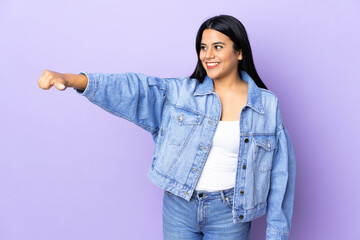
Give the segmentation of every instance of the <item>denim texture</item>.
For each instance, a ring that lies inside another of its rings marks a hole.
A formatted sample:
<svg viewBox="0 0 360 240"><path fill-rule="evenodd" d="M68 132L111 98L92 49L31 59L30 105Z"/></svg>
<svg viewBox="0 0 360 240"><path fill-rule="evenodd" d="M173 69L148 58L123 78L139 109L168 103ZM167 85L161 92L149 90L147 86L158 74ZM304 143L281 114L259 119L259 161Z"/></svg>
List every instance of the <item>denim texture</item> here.
<svg viewBox="0 0 360 240"><path fill-rule="evenodd" d="M166 191L189 201L194 193L196 185L211 147L213 137L221 116L221 102L214 90L213 80L207 76L201 84L196 80L188 77L168 78L162 78L133 73L110 74L79 72L86 75L88 79L88 84L85 91L77 91L94 103L110 113L128 120L150 132L156 144L151 166L148 172L149 179L155 184ZM239 117L240 125L240 141L236 179L232 207L232 215L233 223L242 222L248 222L267 213L267 227L266 236L267 240L282 239L287 239L291 228L291 222L295 189L295 157L289 134L282 121L278 99L271 91L259 88L246 72L242 70L241 78L248 83L248 92L247 103L243 108Z"/></svg>
<svg viewBox="0 0 360 240"><path fill-rule="evenodd" d="M231 189L213 192L199 191L195 191L189 201L175 195L165 190L163 200L163 232L164 240L182 240L186 239L197 240L248 240L250 234L251 222L241 222L233 223L232 218L232 205L234 192L234 188Z"/></svg>

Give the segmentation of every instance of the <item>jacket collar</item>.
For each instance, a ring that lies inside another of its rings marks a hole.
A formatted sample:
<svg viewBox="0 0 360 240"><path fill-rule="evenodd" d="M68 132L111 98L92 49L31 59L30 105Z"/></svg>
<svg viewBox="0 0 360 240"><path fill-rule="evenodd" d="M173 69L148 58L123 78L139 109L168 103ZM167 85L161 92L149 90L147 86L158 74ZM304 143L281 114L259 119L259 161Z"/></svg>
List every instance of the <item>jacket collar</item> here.
<svg viewBox="0 0 360 240"><path fill-rule="evenodd" d="M248 83L248 94L246 106L247 106L253 109L261 114L264 114L260 88L258 87L257 86L253 79L244 71L240 71L241 75L241 79ZM213 80L207 76L206 76L203 82L204 83L199 84L196 89L194 93L194 96L205 95L214 93L214 89Z"/></svg>

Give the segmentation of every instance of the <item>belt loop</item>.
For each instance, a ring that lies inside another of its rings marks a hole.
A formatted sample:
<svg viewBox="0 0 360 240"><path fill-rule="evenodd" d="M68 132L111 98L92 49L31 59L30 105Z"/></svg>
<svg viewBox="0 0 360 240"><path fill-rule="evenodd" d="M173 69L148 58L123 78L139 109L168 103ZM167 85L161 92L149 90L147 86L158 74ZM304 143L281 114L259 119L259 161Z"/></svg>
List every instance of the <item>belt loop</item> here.
<svg viewBox="0 0 360 240"><path fill-rule="evenodd" d="M194 199L198 199L198 191L195 190L193 193L193 197Z"/></svg>
<svg viewBox="0 0 360 240"><path fill-rule="evenodd" d="M224 203L226 203L224 192L222 189L220 192L223 202Z"/></svg>

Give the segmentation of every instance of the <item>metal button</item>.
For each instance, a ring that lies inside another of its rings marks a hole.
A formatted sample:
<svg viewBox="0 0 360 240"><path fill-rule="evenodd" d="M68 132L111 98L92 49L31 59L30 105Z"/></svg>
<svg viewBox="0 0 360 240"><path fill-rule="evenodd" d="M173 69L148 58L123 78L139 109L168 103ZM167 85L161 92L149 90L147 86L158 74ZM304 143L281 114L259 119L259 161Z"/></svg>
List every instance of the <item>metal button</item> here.
<svg viewBox="0 0 360 240"><path fill-rule="evenodd" d="M243 165L242 168L245 169L246 169L246 165Z"/></svg>
<svg viewBox="0 0 360 240"><path fill-rule="evenodd" d="M241 189L240 194L244 194L244 191L242 190Z"/></svg>
<svg viewBox="0 0 360 240"><path fill-rule="evenodd" d="M203 197L203 194L200 193L199 196L200 198Z"/></svg>
<svg viewBox="0 0 360 240"><path fill-rule="evenodd" d="M180 121L182 121L183 117L183 114L181 114L181 116L177 119Z"/></svg>
<svg viewBox="0 0 360 240"><path fill-rule="evenodd" d="M211 121L208 121L209 124L215 125L217 124Z"/></svg>
<svg viewBox="0 0 360 240"><path fill-rule="evenodd" d="M243 219L244 217L245 216L241 215L240 214L239 219Z"/></svg>
<svg viewBox="0 0 360 240"><path fill-rule="evenodd" d="M245 140L245 143L249 143L247 142L249 141L247 137Z"/></svg>
<svg viewBox="0 0 360 240"><path fill-rule="evenodd" d="M267 140L267 147L270 148L271 146L269 142L269 140Z"/></svg>

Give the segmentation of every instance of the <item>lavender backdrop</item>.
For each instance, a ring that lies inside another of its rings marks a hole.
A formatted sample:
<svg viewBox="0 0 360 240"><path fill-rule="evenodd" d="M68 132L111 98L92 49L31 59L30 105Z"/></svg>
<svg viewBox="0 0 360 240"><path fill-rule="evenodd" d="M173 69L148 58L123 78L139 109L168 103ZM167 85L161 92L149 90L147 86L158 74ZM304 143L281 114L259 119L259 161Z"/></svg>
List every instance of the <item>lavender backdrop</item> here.
<svg viewBox="0 0 360 240"><path fill-rule="evenodd" d="M162 190L153 185L146 177L154 147L150 134L122 119L114 117L89 102L71 89L64 92L39 90L37 81L44 69L74 73L81 71L98 72L112 72L135 71L163 77L189 75L197 62L194 45L196 30L206 18L219 14L230 14L240 19L247 28L253 48L255 63L262 79L280 99L284 121L291 135L297 158L296 195L291 240L324 239L360 239L359 227L360 199L358 139L360 134L358 94L360 89L359 75L360 5L358 0L328 1L293 0L175 1L158 0L146 1L103 0L53 1L0 0L0 235L0 240L61 240L162 239ZM253 221L251 239L264 239L266 224L265 217Z"/></svg>

